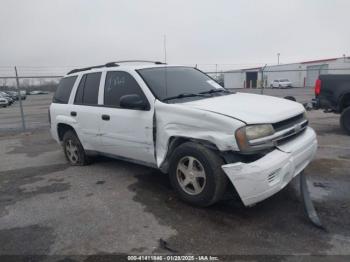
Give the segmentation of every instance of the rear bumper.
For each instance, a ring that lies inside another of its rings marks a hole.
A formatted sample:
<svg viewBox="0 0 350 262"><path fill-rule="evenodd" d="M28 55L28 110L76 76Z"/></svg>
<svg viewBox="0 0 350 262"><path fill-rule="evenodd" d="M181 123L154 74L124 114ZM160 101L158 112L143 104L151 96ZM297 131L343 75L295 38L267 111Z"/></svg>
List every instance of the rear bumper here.
<svg viewBox="0 0 350 262"><path fill-rule="evenodd" d="M273 195L282 189L309 164L316 152L317 148L317 144L316 135L312 128L308 127L303 134L289 142L279 147L258 160L251 163L241 163L243 162L223 165L222 168L235 187L244 205L248 206L261 201Z"/></svg>

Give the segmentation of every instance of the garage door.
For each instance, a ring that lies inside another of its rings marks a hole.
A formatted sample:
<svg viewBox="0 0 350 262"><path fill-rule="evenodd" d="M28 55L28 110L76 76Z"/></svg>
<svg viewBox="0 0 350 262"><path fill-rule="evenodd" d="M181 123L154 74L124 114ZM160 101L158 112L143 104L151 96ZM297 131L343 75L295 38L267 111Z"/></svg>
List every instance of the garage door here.
<svg viewBox="0 0 350 262"><path fill-rule="evenodd" d="M306 87L313 87L315 84L316 79L318 78L319 74L327 74L328 72L328 64L324 64L322 65L317 65L307 66L306 83Z"/></svg>

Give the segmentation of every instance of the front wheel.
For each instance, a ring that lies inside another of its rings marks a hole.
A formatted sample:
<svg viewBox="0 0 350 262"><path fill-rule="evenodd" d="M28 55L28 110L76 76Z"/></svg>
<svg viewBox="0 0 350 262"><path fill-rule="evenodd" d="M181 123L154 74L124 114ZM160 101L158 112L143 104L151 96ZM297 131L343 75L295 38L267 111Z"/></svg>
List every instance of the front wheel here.
<svg viewBox="0 0 350 262"><path fill-rule="evenodd" d="M83 147L79 139L75 133L75 132L69 130L64 134L63 141L63 148L65 155L67 159L70 163L72 165L80 165L80 166L88 164L88 156L87 156Z"/></svg>
<svg viewBox="0 0 350 262"><path fill-rule="evenodd" d="M344 109L341 115L340 120L340 125L345 132L349 135L350 135L350 107L346 107L348 108Z"/></svg>
<svg viewBox="0 0 350 262"><path fill-rule="evenodd" d="M228 180L221 167L223 165L223 161L216 153L202 145L191 142L186 142L175 149L171 157L169 173L171 183L181 199L191 204L199 206L209 206L220 200L225 192Z"/></svg>

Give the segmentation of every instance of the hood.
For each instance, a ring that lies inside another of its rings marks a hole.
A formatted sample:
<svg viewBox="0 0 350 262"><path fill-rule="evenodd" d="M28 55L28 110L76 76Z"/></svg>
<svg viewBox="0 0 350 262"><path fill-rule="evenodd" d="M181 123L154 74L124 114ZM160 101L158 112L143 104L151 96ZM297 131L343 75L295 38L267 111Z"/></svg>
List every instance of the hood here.
<svg viewBox="0 0 350 262"><path fill-rule="evenodd" d="M220 96L183 103L182 105L194 108L212 112L224 115L238 119L248 124L273 123L278 122L297 115L304 112L304 107L299 103L284 99L270 96L242 93L238 92L230 95Z"/></svg>

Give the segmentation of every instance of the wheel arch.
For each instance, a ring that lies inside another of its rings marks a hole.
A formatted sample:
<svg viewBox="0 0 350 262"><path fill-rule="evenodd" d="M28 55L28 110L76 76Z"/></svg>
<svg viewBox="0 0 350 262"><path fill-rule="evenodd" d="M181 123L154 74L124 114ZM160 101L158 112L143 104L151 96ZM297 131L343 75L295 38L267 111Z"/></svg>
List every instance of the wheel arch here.
<svg viewBox="0 0 350 262"><path fill-rule="evenodd" d="M64 134L68 131L73 131L77 136L77 134L75 130L71 125L64 123L58 123L57 126L57 132L59 141L62 142L63 140Z"/></svg>
<svg viewBox="0 0 350 262"><path fill-rule="evenodd" d="M170 161L171 156L175 149L182 144L188 142L192 142L200 144L214 151L220 152L220 151L217 146L213 143L209 141L200 139L186 137L180 136L171 136L168 141L168 143L166 155L160 167L160 170L164 173L168 173L168 172Z"/></svg>
<svg viewBox="0 0 350 262"><path fill-rule="evenodd" d="M348 93L346 93L341 96L339 104L339 112L341 112L346 108L350 106L350 92Z"/></svg>

